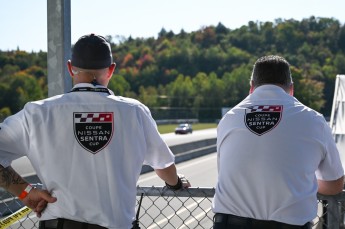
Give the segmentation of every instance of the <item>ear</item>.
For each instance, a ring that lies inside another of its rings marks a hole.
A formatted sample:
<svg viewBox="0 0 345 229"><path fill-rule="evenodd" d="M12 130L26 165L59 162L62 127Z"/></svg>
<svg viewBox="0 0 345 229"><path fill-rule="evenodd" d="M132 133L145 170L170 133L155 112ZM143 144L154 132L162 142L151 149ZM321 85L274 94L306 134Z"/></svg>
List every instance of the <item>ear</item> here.
<svg viewBox="0 0 345 229"><path fill-rule="evenodd" d="M293 83L292 82L290 86L289 90L290 89L289 93L292 97L294 94L294 87Z"/></svg>
<svg viewBox="0 0 345 229"><path fill-rule="evenodd" d="M249 94L252 94L254 90L255 89L253 85L253 82L254 81L250 80L250 87Z"/></svg>
<svg viewBox="0 0 345 229"><path fill-rule="evenodd" d="M114 63L110 65L108 70L108 74L107 78L111 78L113 74L114 70L115 72L116 67L116 63Z"/></svg>
<svg viewBox="0 0 345 229"><path fill-rule="evenodd" d="M67 62L67 66L70 76L73 77L74 75L73 70L72 72L72 67L71 62L69 59Z"/></svg>

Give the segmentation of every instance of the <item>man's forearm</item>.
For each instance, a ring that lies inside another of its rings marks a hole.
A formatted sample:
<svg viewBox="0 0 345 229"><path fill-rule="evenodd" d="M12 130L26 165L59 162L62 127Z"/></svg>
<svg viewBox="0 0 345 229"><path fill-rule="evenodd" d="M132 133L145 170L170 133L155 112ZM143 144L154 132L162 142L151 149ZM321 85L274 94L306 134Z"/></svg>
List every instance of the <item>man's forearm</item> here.
<svg viewBox="0 0 345 229"><path fill-rule="evenodd" d="M28 184L11 166L4 168L4 167L0 165L0 186L4 188L13 194L17 196L23 191Z"/></svg>
<svg viewBox="0 0 345 229"><path fill-rule="evenodd" d="M335 195L341 192L344 188L344 176L343 176L337 180L329 181L318 180L318 191L320 194L327 195Z"/></svg>
<svg viewBox="0 0 345 229"><path fill-rule="evenodd" d="M178 181L178 176L177 176L175 164L172 164L172 165L164 169L157 169L155 170L157 175L163 180L170 185L176 185Z"/></svg>

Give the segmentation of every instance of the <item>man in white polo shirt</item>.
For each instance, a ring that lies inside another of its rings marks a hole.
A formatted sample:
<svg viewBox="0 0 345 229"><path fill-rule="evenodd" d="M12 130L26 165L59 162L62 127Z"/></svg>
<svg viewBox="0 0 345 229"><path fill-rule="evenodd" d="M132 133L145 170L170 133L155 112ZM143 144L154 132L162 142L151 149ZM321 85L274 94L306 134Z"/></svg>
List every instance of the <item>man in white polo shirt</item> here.
<svg viewBox="0 0 345 229"><path fill-rule="evenodd" d="M277 56L265 56L257 60L254 66L252 74L250 95L226 114L219 123L217 131L218 171L218 181L213 202L214 220L214 229L279 228L310 228L311 226L309 222L315 218L317 213L317 192L327 195L333 195L342 191L344 184L344 173L337 149L329 127L322 115L299 102L293 95L293 83L288 62L284 58Z"/></svg>
<svg viewBox="0 0 345 229"><path fill-rule="evenodd" d="M68 63L68 69L73 79L74 86L71 92L43 100L27 103L22 111L6 119L0 126L0 185L21 199L23 203L33 209L41 217L40 229L50 228L69 229L99 229L103 228L118 229L130 229L135 216L136 195L137 191L136 184L140 174L143 163L152 166L160 178L165 181L168 188L177 189L190 186L189 182L180 178L177 174L174 162L174 156L160 135L148 108L140 102L133 99L116 96L107 87L115 68L110 45L103 36L91 34L80 38L73 47L72 58ZM23 156L28 157L43 184L45 190L34 189L10 167L12 161Z"/></svg>

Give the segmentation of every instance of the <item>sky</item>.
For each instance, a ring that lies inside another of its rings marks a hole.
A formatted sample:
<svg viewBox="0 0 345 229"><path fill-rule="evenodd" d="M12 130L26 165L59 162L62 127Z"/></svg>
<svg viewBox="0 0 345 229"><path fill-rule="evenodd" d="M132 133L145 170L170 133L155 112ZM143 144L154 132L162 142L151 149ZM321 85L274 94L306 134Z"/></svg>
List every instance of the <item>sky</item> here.
<svg viewBox="0 0 345 229"><path fill-rule="evenodd" d="M345 0L287 0L283 1L273 0L241 0L237 1L229 0L121 0L71 0L71 41L73 45L84 34L94 33L106 36L110 35L115 38L119 36L137 38L157 37L162 28L178 34L182 29L187 32L195 31L205 26L215 26L220 22L229 29L235 29L248 24L249 21L272 22L279 18L286 20L293 19L300 21L311 16L333 18L339 20L341 24L345 24ZM5 51L18 49L30 52L47 51L47 2L52 0L0 0L0 50Z"/></svg>

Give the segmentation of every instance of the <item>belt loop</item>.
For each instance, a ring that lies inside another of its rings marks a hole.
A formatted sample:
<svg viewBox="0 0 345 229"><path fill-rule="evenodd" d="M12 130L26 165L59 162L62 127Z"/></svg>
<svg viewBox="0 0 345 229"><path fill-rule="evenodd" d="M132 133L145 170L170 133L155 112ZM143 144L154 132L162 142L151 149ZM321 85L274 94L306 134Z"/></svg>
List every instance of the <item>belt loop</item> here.
<svg viewBox="0 0 345 229"><path fill-rule="evenodd" d="M58 218L57 229L63 229L64 221L64 219L62 218Z"/></svg>

